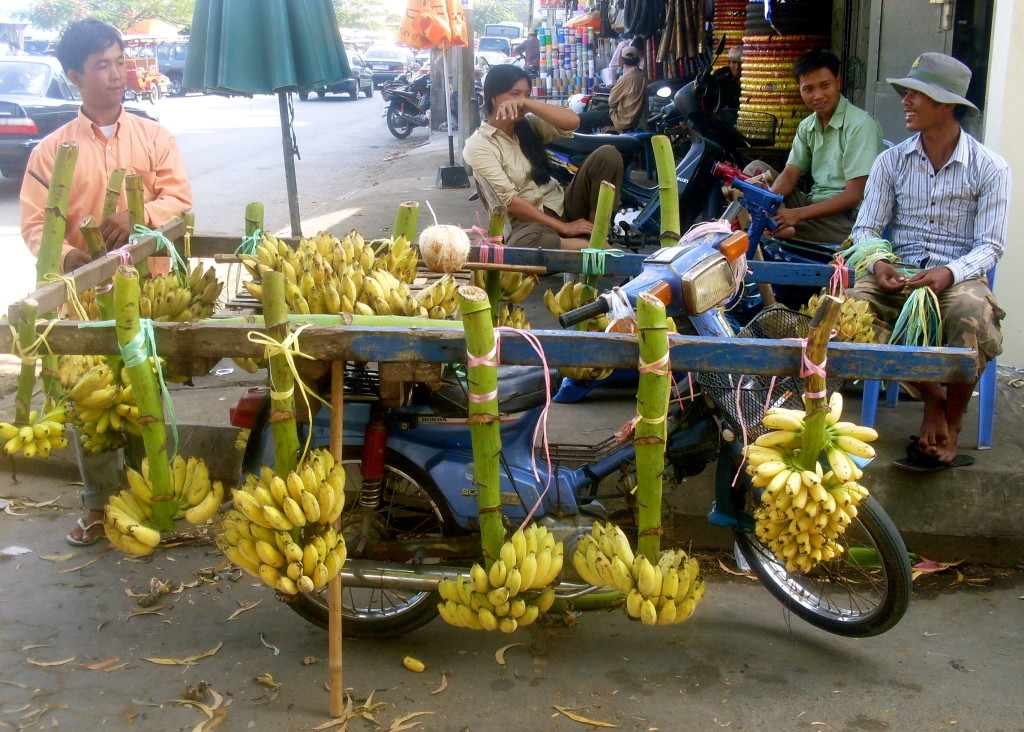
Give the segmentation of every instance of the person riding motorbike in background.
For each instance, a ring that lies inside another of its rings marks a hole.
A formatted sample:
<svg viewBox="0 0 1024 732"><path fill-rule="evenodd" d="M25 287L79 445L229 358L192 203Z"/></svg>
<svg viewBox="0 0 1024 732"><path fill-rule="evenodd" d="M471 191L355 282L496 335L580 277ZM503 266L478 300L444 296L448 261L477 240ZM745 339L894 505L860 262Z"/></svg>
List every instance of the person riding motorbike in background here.
<svg viewBox="0 0 1024 732"><path fill-rule="evenodd" d="M613 126L616 131L622 131L635 126L644 108L647 92L647 82L645 74L640 68L640 53L630 45L620 55L626 71L613 86L609 99L609 105L606 109L592 110L580 114L580 129L599 131L604 127Z"/></svg>
<svg viewBox="0 0 1024 732"><path fill-rule="evenodd" d="M529 32L526 39L512 49L514 55L523 55L526 69L529 74L534 78L539 74L540 52L539 48L538 31L534 29Z"/></svg>
<svg viewBox="0 0 1024 732"><path fill-rule="evenodd" d="M603 146L587 157L574 179L565 189L551 176L544 147L546 143L561 137L569 137L579 125L579 117L573 110L532 100L529 77L525 70L509 65L493 66L484 83L484 108L487 119L465 144L463 158L473 169L474 177L490 184L508 210L511 232L505 242L508 246L581 249L589 244L601 181L608 181L616 187L615 207L619 206L618 191L622 180L624 164L620 153L612 146Z"/></svg>

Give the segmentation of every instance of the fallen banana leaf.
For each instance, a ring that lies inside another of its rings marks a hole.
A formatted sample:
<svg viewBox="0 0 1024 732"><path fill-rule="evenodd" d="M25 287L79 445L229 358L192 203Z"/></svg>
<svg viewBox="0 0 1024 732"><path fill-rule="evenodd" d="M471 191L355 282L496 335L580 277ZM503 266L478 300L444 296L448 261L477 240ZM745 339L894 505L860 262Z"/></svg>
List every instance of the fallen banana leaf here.
<svg viewBox="0 0 1024 732"><path fill-rule="evenodd" d="M143 615L154 615L165 616L165 614L159 611L163 609L163 604L154 608L140 610L134 611L126 617L126 622L131 620L132 618Z"/></svg>
<svg viewBox="0 0 1024 732"><path fill-rule="evenodd" d="M81 664L83 663L76 664L76 666L90 670L102 670L115 663L119 660L119 655L106 660L92 664Z"/></svg>
<svg viewBox="0 0 1024 732"><path fill-rule="evenodd" d="M44 662L26 658L26 661L31 664L43 667L47 667L63 665L71 662L75 660L76 656L72 656L72 657L58 661Z"/></svg>
<svg viewBox="0 0 1024 732"><path fill-rule="evenodd" d="M505 653L510 649L517 646L522 646L522 643L513 643L505 646L499 649L495 653L495 658L496 662L500 665L506 665L505 657Z"/></svg>
<svg viewBox="0 0 1024 732"><path fill-rule="evenodd" d="M422 715L432 714L435 712L423 711L409 714L393 721L387 732L403 732L406 730L411 729L419 725L421 722L414 722L410 724L405 724L409 720Z"/></svg>
<svg viewBox="0 0 1024 732"><path fill-rule="evenodd" d="M184 699L175 699L170 701L167 703L194 707L206 714L208 719L213 719L213 710L207 705L196 701Z"/></svg>
<svg viewBox="0 0 1024 732"><path fill-rule="evenodd" d="M87 567L100 560L97 558L78 566L58 571L57 574L65 574L78 571Z"/></svg>
<svg viewBox="0 0 1024 732"><path fill-rule="evenodd" d="M269 672L255 677L254 680L260 684L275 691L281 686L281 683L275 682L271 674Z"/></svg>
<svg viewBox="0 0 1024 732"><path fill-rule="evenodd" d="M232 613L226 620L230 621L234 619L244 612L252 609L258 605L263 601L259 600L253 603L243 603L241 607Z"/></svg>
<svg viewBox="0 0 1024 732"><path fill-rule="evenodd" d="M263 645L269 649L273 650L275 656L279 655L280 649L275 646L267 641L263 633L262 632L258 635Z"/></svg>
<svg viewBox="0 0 1024 732"><path fill-rule="evenodd" d="M227 709L222 709L214 712L214 718L202 721L197 726L193 728L192 732L209 732L222 722L223 722L227 715Z"/></svg>
<svg viewBox="0 0 1024 732"><path fill-rule="evenodd" d="M442 674L440 684L438 688L431 692L431 696L445 691L448 685L447 678L447 674Z"/></svg>
<svg viewBox="0 0 1024 732"><path fill-rule="evenodd" d="M76 552L69 553L60 555L39 555L41 559L49 561L59 562L68 560L74 557L79 553Z"/></svg>
<svg viewBox="0 0 1024 732"><path fill-rule="evenodd" d="M212 649L199 655L178 659L154 657L143 657L142 660L161 665L188 665L193 663L198 660L214 655L222 648L223 644L221 641Z"/></svg>
<svg viewBox="0 0 1024 732"><path fill-rule="evenodd" d="M554 708L560 713L577 722L603 728L618 728L620 725L594 720L572 713L565 708L554 705Z"/></svg>

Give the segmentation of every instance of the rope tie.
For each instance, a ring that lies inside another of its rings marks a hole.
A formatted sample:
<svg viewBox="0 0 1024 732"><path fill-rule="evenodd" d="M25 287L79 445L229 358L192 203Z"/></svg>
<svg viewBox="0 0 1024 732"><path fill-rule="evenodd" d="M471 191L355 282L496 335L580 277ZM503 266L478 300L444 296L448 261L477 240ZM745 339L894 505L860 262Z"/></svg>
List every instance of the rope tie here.
<svg viewBox="0 0 1024 732"><path fill-rule="evenodd" d="M814 364L807 355L807 339L803 338L791 338L785 340L790 340L799 341L801 348L801 364L799 374L800 378L806 378L812 375L816 375L825 378L826 376L825 366L827 362L827 356L824 357L820 364ZM811 399L823 399L827 394L827 388L817 392L805 392L804 396Z"/></svg>
<svg viewBox="0 0 1024 732"><path fill-rule="evenodd" d="M185 281L183 273L187 271L187 266L183 259L172 244L163 233L157 230L150 229L141 224L137 224L132 228L136 233L131 234L128 238L129 244L136 240L149 236L153 236L156 240L156 252L166 249L172 261L172 267L182 284Z"/></svg>
<svg viewBox="0 0 1024 732"><path fill-rule="evenodd" d="M262 233L260 229L255 229L253 233L242 237L241 242L234 252L237 255L253 255L262 238Z"/></svg>
<svg viewBox="0 0 1024 732"><path fill-rule="evenodd" d="M582 257L582 274L589 276L603 276L605 273L605 260L607 256L616 257L623 257L624 253L618 250L612 250L587 247L580 250Z"/></svg>
<svg viewBox="0 0 1024 732"><path fill-rule="evenodd" d="M79 320L88 320L89 316L79 298L74 277L55 273L47 273L44 278L47 282L53 282L60 281L65 285L66 293L66 303L75 317Z"/></svg>
<svg viewBox="0 0 1024 732"><path fill-rule="evenodd" d="M670 371L667 366L669 359L668 353L667 353L653 363L646 363L641 359L639 362L639 373L643 374L648 373L652 373L659 376L664 376L669 375Z"/></svg>
<svg viewBox="0 0 1024 732"><path fill-rule="evenodd" d="M494 263L499 264L503 264L503 250L504 244L502 235L497 235L491 236L488 230L481 225L479 212L476 213L477 224L468 229L464 229L465 233L475 235L479 251L479 262L486 263L490 261L491 249L493 248Z"/></svg>
<svg viewBox="0 0 1024 732"><path fill-rule="evenodd" d="M849 273L845 261L845 259L841 253L837 253L830 265L833 270L829 284L829 294L836 296L840 295L847 290L849 286L848 277Z"/></svg>
<svg viewBox="0 0 1024 732"><path fill-rule="evenodd" d="M251 331L246 335L250 342L265 346L264 357L267 361L274 356L284 356L287 365L293 376L294 380L300 387L300 394L306 407L307 413L311 412L309 395L329 408L330 404L310 389L304 382L298 373L295 361L296 357L303 358L309 360L316 360L311 356L299 350L298 342L299 336L310 324L305 324L290 333L282 340L278 341L271 336L263 332ZM290 398L294 393L294 385L290 389L283 391L276 391L271 378L271 388L270 395L273 400L281 401ZM304 460L308 452L313 430L308 429L302 459Z"/></svg>
<svg viewBox="0 0 1024 732"><path fill-rule="evenodd" d="M496 340L494 346L489 353L483 356L474 356L467 351L467 367L484 366L497 367L498 340ZM486 403L497 398L498 390L496 387L493 391L483 394L475 394L471 392L467 396L472 403L479 404Z"/></svg>
<svg viewBox="0 0 1024 732"><path fill-rule="evenodd" d="M43 333L37 334L35 340L23 348L20 342L18 331L13 324L9 326L12 334L12 354L18 357L23 365L33 365L42 357L39 352L40 346L46 346L47 355L52 355L52 351L46 339L53 327L59 321L55 320L36 320L36 326L46 323L46 327Z"/></svg>
<svg viewBox="0 0 1024 732"><path fill-rule="evenodd" d="M124 246L108 252L108 255L117 255L120 259L120 265L127 267L132 266L133 262L131 252ZM113 281L111 280L106 286L96 288L96 295L105 294L113 289Z"/></svg>

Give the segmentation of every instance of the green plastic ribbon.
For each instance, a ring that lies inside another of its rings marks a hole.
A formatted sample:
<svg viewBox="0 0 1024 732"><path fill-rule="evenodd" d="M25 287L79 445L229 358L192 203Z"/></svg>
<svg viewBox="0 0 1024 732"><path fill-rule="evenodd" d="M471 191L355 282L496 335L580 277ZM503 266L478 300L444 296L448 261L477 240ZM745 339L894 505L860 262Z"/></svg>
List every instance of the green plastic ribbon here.
<svg viewBox="0 0 1024 732"><path fill-rule="evenodd" d="M141 224L137 224L132 228L136 233L131 234L128 239L128 243L147 236L152 236L157 240L156 248L156 252L166 249L172 261L172 267L180 282L183 284L187 281L187 266L184 260L173 245L162 232L150 229Z"/></svg>
<svg viewBox="0 0 1024 732"><path fill-rule="evenodd" d="M252 235L243 236L240 244L235 250L235 255L253 255L262 238L262 233L260 229L255 229Z"/></svg>
<svg viewBox="0 0 1024 732"><path fill-rule="evenodd" d="M178 441L178 434L175 411L172 399L163 376L161 363L157 353L153 328L151 319L139 318L140 329L129 342L120 347L120 352L125 366L130 368L142 364L152 355L156 368L156 374L167 420L171 427L174 448L171 454L172 459L177 453ZM97 327L109 327L116 326L116 322L112 320L79 323L78 328Z"/></svg>
<svg viewBox="0 0 1024 732"><path fill-rule="evenodd" d="M607 256L618 257L624 256L624 253L618 250L614 250L600 249L587 247L580 250L583 256L582 261L582 274L589 276L603 276L605 272L605 259Z"/></svg>
<svg viewBox="0 0 1024 732"><path fill-rule="evenodd" d="M937 294L928 286L911 290L896 322L889 343L896 343L902 339L904 344L910 346L933 347L940 346L942 338L942 321Z"/></svg>

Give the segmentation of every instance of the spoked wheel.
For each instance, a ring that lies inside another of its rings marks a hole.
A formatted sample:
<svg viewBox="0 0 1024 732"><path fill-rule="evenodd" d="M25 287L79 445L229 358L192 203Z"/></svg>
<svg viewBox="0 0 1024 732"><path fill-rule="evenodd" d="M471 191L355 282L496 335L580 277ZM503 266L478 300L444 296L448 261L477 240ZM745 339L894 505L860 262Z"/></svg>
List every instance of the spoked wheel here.
<svg viewBox="0 0 1024 732"><path fill-rule="evenodd" d="M892 521L873 497L869 497L858 505L858 515L837 540L845 551L833 560L821 564L809 574L789 574L768 548L752 534L736 532L736 540L744 557L763 584L785 607L809 623L827 631L847 637L868 637L883 633L897 624L907 610L912 590L912 573L905 545Z"/></svg>
<svg viewBox="0 0 1024 732"><path fill-rule="evenodd" d="M390 542L413 538L427 538L454 534L458 530L432 480L421 470L396 454L389 452L386 457L385 471L379 508L374 512L368 540ZM437 615L438 593L347 587L343 587L343 631L346 636L386 638L401 635L422 626ZM350 558L369 558L368 553L357 551L358 538L361 534L361 514L356 504L362 487L360 448L353 447L344 450L346 504L342 519L342 533L345 537ZM328 627L328 596L326 587L311 594L300 593L289 604L301 616L322 627Z"/></svg>
<svg viewBox="0 0 1024 732"><path fill-rule="evenodd" d="M404 139L410 136L413 129L413 123L407 119L403 120L403 109L401 105L392 105L389 109L387 115L387 125L391 133L398 139Z"/></svg>

